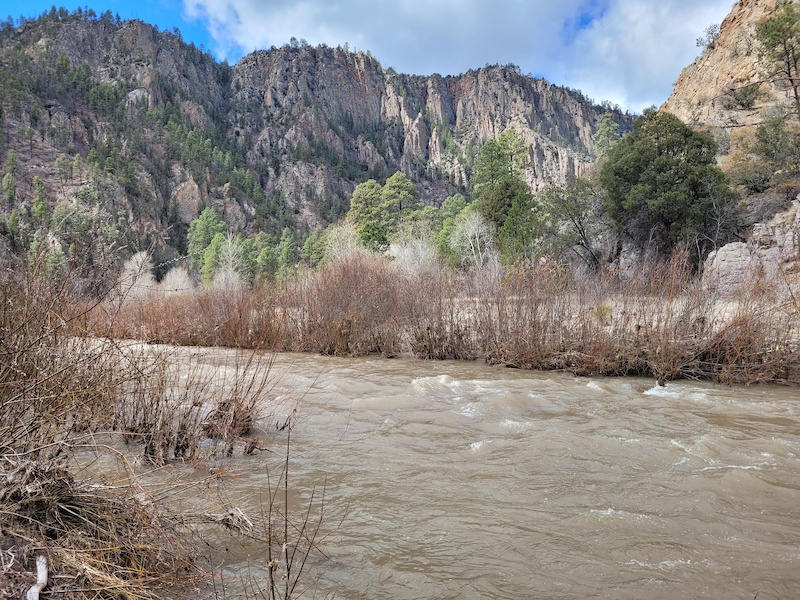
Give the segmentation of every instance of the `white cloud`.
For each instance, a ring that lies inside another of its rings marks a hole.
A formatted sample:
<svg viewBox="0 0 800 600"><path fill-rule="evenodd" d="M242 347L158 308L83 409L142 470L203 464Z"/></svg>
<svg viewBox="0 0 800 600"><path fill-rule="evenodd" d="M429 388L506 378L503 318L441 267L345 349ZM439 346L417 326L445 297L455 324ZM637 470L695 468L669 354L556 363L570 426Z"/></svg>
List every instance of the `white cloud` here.
<svg viewBox="0 0 800 600"><path fill-rule="evenodd" d="M640 0L614 0L602 18L580 33L573 44L564 50L563 58L555 70L564 76L563 84L580 88L588 95L598 100L607 99L637 111L652 105L659 105L666 100L682 68L690 64L700 51L694 42L710 24L721 22L731 8L731 0L708 0L700 4L694 0L668 0L657 3Z"/></svg>
<svg viewBox="0 0 800 600"><path fill-rule="evenodd" d="M465 0L253 0L183 0L186 17L206 22L214 39L218 55L233 59L252 50L285 44L293 37L306 40L311 44L344 45L369 51L385 66L410 74L456 74L488 64L518 64L522 70L546 77L553 83L578 88L597 101L608 99L634 111L665 101L678 74L698 53L694 41L710 23L719 23L730 9L731 0L663 0L657 3L650 0Z"/></svg>

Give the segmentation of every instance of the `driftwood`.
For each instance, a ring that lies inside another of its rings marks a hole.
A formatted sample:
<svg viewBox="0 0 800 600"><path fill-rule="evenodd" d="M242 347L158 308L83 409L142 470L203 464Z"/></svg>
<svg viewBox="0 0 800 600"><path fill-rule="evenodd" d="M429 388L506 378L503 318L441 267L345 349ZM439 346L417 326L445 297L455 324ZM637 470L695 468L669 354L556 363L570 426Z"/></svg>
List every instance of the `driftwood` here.
<svg viewBox="0 0 800 600"><path fill-rule="evenodd" d="M36 560L37 570L37 581L28 591L26 597L27 600L39 600L40 592L47 586L48 580L48 571L47 558L43 555L39 555Z"/></svg>

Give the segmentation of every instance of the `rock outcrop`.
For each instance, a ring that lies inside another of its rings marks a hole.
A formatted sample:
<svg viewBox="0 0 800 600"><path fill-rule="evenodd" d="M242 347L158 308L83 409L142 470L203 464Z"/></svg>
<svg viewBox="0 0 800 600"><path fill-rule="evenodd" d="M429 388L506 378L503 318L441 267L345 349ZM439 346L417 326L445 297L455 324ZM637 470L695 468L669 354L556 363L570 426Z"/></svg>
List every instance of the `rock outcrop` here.
<svg viewBox="0 0 800 600"><path fill-rule="evenodd" d="M738 0L721 24L718 37L691 64L683 70L669 98L661 109L676 115L689 125L710 128L724 128L728 129L754 125L760 121L762 109L772 105L786 93L764 82L760 90L761 96L751 103L741 98L737 99L737 91L763 80L763 71L759 63L758 46L755 35L756 26L776 10L780 0Z"/></svg>
<svg viewBox="0 0 800 600"><path fill-rule="evenodd" d="M707 286L718 291L722 295L735 295L742 291L759 279L771 282L783 282L792 289L799 289L800 281L800 200L795 200L790 209L777 215L770 222L756 224L748 242L737 242L726 245L709 255L705 263L704 282Z"/></svg>

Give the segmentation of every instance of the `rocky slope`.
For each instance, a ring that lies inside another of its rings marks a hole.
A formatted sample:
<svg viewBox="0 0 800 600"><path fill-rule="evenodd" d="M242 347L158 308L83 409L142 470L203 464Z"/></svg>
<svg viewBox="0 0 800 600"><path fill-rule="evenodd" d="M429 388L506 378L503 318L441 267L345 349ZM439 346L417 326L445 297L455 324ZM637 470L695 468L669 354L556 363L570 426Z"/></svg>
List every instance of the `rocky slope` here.
<svg viewBox="0 0 800 600"><path fill-rule="evenodd" d="M761 81L763 77L755 34L756 25L771 15L779 5L779 0L738 0L721 24L718 37L694 62L683 70L669 98L661 109L674 114L690 125L697 126L726 128L730 129L757 124L764 109L784 97L786 93L765 82L760 88L761 96L748 107L749 102L738 101L736 91Z"/></svg>
<svg viewBox="0 0 800 600"><path fill-rule="evenodd" d="M788 112L785 107L792 102L790 91L767 80L755 33L757 25L774 14L780 4L779 0L738 0L720 26L719 36L693 63L683 70L670 97L661 110L672 112L692 126L712 131L721 143L720 166L736 177L736 171L753 158L747 155L757 127L778 110L784 115ZM705 280L722 293L734 294L744 285L750 285L756 275L766 275L768 279L796 284L800 275L800 222L794 181L789 181L784 188L744 198L746 225L746 239L726 246L711 254L706 261Z"/></svg>
<svg viewBox="0 0 800 600"><path fill-rule="evenodd" d="M3 162L13 149L21 165L14 203L31 207L34 176L44 182L51 207L90 182L103 186L104 208L114 218L121 214L129 227L129 244L161 248L167 257L183 250L186 226L204 206L217 206L235 229L279 231L284 226L315 228L344 214L354 186L368 178L383 179L400 169L418 185L424 203L437 204L454 192L468 193L473 159L482 143L510 127L518 131L528 146L530 165L526 178L533 187L585 171L593 160L593 136L598 115L605 111L574 91L523 75L513 66L487 67L454 77L404 75L385 69L367 53L297 44L253 53L233 66L218 63L209 55L183 42L175 32L164 32L139 21L114 22L109 14L99 17L60 10L14 26L5 23L0 31L0 61L4 138L0 151ZM62 153L71 161L78 155L86 169L60 173L55 161ZM630 116L613 113L623 132L630 124Z"/></svg>

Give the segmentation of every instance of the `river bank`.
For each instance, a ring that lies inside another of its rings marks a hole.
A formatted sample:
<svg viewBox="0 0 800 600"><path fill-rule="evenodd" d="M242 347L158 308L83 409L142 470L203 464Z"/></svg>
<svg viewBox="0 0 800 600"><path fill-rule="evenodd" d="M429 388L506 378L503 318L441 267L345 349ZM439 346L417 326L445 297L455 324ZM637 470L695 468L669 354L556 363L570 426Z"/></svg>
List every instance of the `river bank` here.
<svg viewBox="0 0 800 600"><path fill-rule="evenodd" d="M356 254L314 270L253 288L206 288L172 293L159 290L128 297L93 314L92 328L98 335L165 342L178 345L223 346L350 356L374 355L431 359L478 359L515 368L563 371L579 375L644 376L663 382L680 379L700 379L726 383L755 383L800 384L800 304L792 289L783 282L752 277L734 297L722 295L702 282L678 256L671 263L650 265L625 278L615 274L580 276L546 265L516 269L475 270L465 273L444 269L410 272L381 257Z"/></svg>

